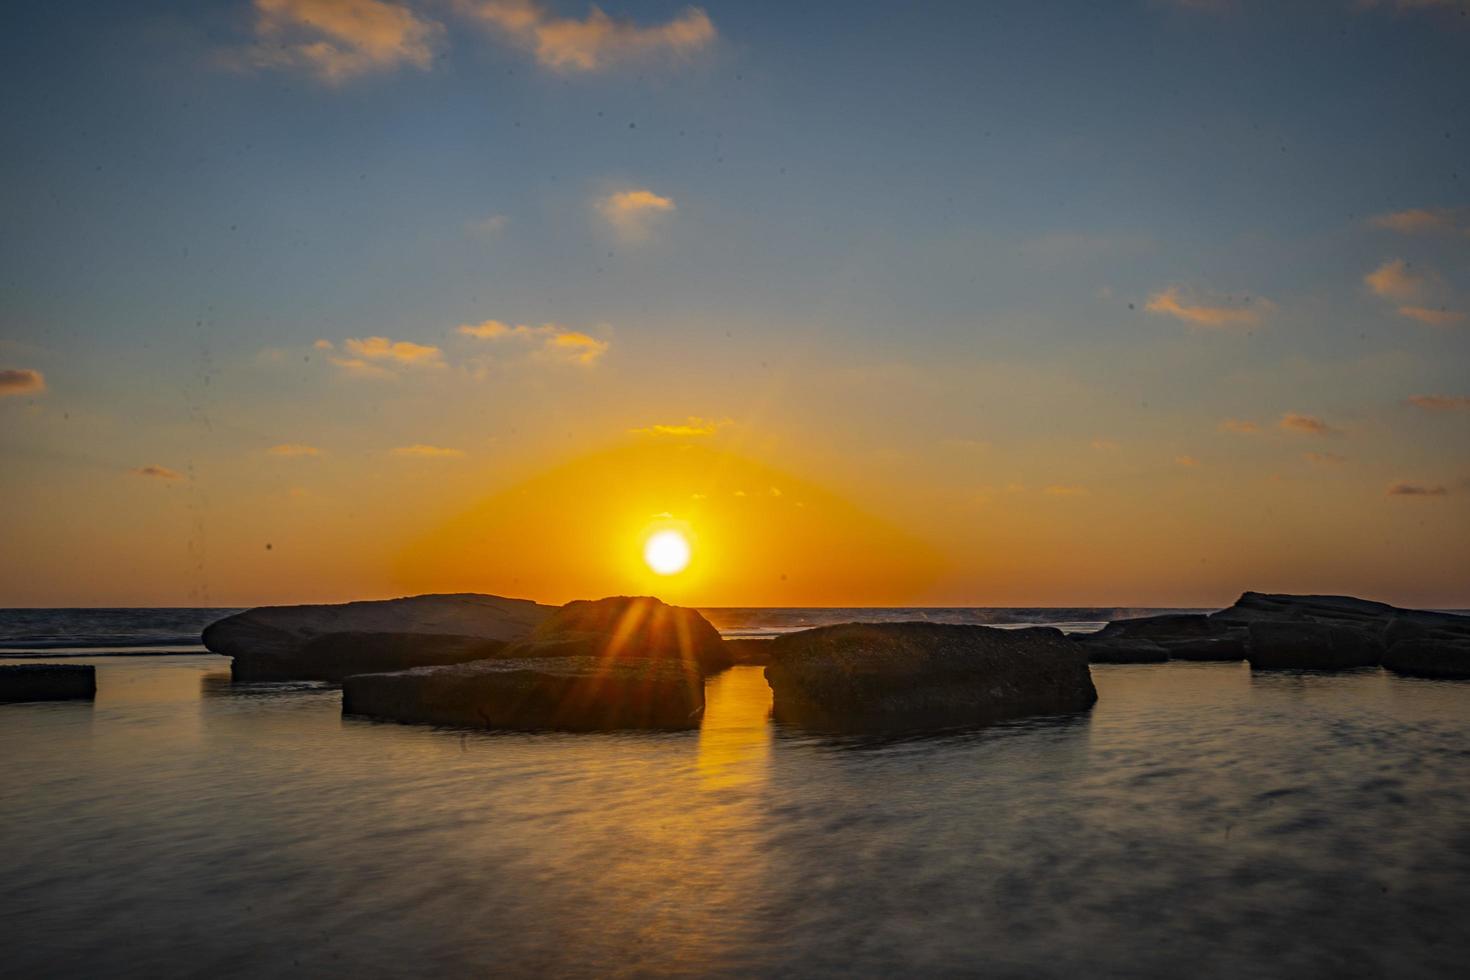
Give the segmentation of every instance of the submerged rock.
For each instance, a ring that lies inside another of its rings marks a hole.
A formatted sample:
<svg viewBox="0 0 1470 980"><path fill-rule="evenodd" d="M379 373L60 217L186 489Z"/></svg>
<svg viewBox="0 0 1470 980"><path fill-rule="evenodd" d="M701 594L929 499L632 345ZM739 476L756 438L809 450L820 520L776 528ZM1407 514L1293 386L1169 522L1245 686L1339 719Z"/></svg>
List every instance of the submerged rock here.
<svg viewBox="0 0 1470 980"><path fill-rule="evenodd" d="M1097 699L1084 651L1053 628L1002 630L993 627L912 623L848 624L818 628L780 636L772 642L771 663L764 672L774 694L773 716L780 720L826 730L927 729L984 724L1032 714L1074 712L1088 709Z"/></svg>
<svg viewBox="0 0 1470 980"><path fill-rule="evenodd" d="M19 665L0 665L0 702L26 702L94 699L96 691L95 667L90 665L23 664Z"/></svg>
<svg viewBox="0 0 1470 980"><path fill-rule="evenodd" d="M427 663L451 663L465 659L458 653L466 639L506 642L527 637L554 609L531 601L476 594L416 596L389 600L352 602L343 604L261 607L221 619L204 629L202 641L210 651L235 658L231 672L239 680L335 679L353 671L350 648L339 645L306 655L308 643L327 634L355 634L364 669L410 668ZM386 639L372 649L362 638L366 634L446 636L454 639L413 644L401 639ZM327 662L334 677L324 677L319 662ZM401 661L393 661L393 650L403 655ZM427 659L441 654L445 659Z"/></svg>
<svg viewBox="0 0 1470 980"><path fill-rule="evenodd" d="M344 682L342 712L404 722L521 730L603 731L625 729L677 730L697 727L704 709L703 678L698 669L673 661L574 656L533 659L482 660L473 663L347 677Z"/></svg>
<svg viewBox="0 0 1470 980"><path fill-rule="evenodd" d="M696 610L666 604L655 597L618 597L570 602L551 613L525 640L511 645L503 652L505 657L532 658L580 656L614 660L638 659L689 665L707 674L729 667L734 662L718 631Z"/></svg>
<svg viewBox="0 0 1470 980"><path fill-rule="evenodd" d="M480 660L496 656L506 647L505 642L481 637L420 633L343 632L322 634L307 641L285 662L263 658L236 658L232 668L232 680L241 683L289 680L316 680L338 683L351 674L391 671Z"/></svg>

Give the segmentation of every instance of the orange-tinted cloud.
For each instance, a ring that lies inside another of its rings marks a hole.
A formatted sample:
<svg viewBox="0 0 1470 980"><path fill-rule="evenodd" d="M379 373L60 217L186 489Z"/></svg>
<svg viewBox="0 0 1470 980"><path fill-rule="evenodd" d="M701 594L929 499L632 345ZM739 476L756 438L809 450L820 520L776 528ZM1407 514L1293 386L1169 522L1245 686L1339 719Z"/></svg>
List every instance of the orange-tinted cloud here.
<svg viewBox="0 0 1470 980"><path fill-rule="evenodd" d="M554 323L531 326L523 324L511 325L495 320L488 320L478 324L463 324L456 328L461 335L483 340L501 340L506 339L537 342L537 355L545 359L588 365L594 363L611 348L608 342Z"/></svg>
<svg viewBox="0 0 1470 980"><path fill-rule="evenodd" d="M714 435L723 426L729 424L728 420L709 420L690 415L683 423L669 424L657 424L629 430L631 434L690 438Z"/></svg>
<svg viewBox="0 0 1470 980"><path fill-rule="evenodd" d="M304 444L279 444L268 449L267 452L272 455L290 457L313 456L321 455L322 451L316 447Z"/></svg>
<svg viewBox="0 0 1470 980"><path fill-rule="evenodd" d="M659 53L689 56L710 44L716 36L716 29L704 10L690 6L665 23L642 27L628 19L614 19L594 5L583 20L559 16L535 0L460 0L461 9L503 32L515 42L533 51L538 63L557 71L588 72Z"/></svg>
<svg viewBox="0 0 1470 980"><path fill-rule="evenodd" d="M466 456L465 451L455 448L441 447L423 444L415 444L410 446L397 447L392 450L393 455L422 458L457 458Z"/></svg>
<svg viewBox="0 0 1470 980"><path fill-rule="evenodd" d="M39 393L46 389L44 377L41 372L30 369L0 369L0 397Z"/></svg>
<svg viewBox="0 0 1470 980"><path fill-rule="evenodd" d="M1289 412L1282 415L1278 423L1279 427L1283 430L1317 436L1324 436L1338 434L1337 430L1318 417L1294 412Z"/></svg>
<svg viewBox="0 0 1470 980"><path fill-rule="evenodd" d="M595 204L598 211L624 241L635 242L646 240L652 229L652 222L659 215L675 211L675 202L670 198L656 194L646 189L628 189L615 192L597 200Z"/></svg>
<svg viewBox="0 0 1470 980"><path fill-rule="evenodd" d="M1170 316L1195 326L1213 328L1257 325L1261 320L1262 316L1275 308L1270 301L1258 298L1254 299L1217 301L1212 304L1204 301L1188 301L1180 287L1171 286L1150 296L1145 306L1146 310L1153 313Z"/></svg>
<svg viewBox="0 0 1470 980"><path fill-rule="evenodd" d="M1406 399L1406 403L1429 412L1448 412L1458 410L1470 410L1470 396L1422 395L1415 395Z"/></svg>
<svg viewBox="0 0 1470 980"><path fill-rule="evenodd" d="M1307 452L1303 457L1305 461L1318 465L1338 465L1346 462L1348 458L1339 454L1327 452Z"/></svg>
<svg viewBox="0 0 1470 980"><path fill-rule="evenodd" d="M1410 209L1378 215L1370 219L1372 225L1404 234L1419 234L1457 231L1461 216L1459 210L1447 208Z"/></svg>
<svg viewBox="0 0 1470 980"><path fill-rule="evenodd" d="M1257 434L1260 430L1260 426L1256 423L1248 420L1234 419L1226 419L1219 424L1218 429L1223 432L1229 432L1239 434Z"/></svg>
<svg viewBox="0 0 1470 980"><path fill-rule="evenodd" d="M1385 262L1364 277L1364 281L1375 294L1381 297L1392 299L1408 299L1417 295L1425 284L1425 277L1410 270L1408 263L1402 259L1392 259Z"/></svg>
<svg viewBox="0 0 1470 980"><path fill-rule="evenodd" d="M1443 496L1448 494L1447 488L1441 485L1424 485L1405 482L1397 482L1388 487L1387 496L1427 497L1432 496Z"/></svg>
<svg viewBox="0 0 1470 980"><path fill-rule="evenodd" d="M1406 305L1398 308L1397 312L1402 316L1410 318L1434 327L1446 327L1453 326L1466 321L1468 315L1463 312L1450 310L1443 308L1436 309L1419 306Z"/></svg>
<svg viewBox="0 0 1470 980"><path fill-rule="evenodd" d="M393 341L385 337L374 336L365 338L349 338L344 343L344 348L357 357L371 361L390 362L399 364L436 365L442 363L442 352L438 347L406 341Z"/></svg>
<svg viewBox="0 0 1470 980"><path fill-rule="evenodd" d="M1062 497L1070 497L1087 495L1089 491L1086 487L1075 485L1052 485L1044 488L1043 493L1049 496Z"/></svg>
<svg viewBox="0 0 1470 980"><path fill-rule="evenodd" d="M371 72L391 70L406 65L426 69L432 65L435 48L443 33L442 25L418 15L406 5L388 0L254 0L257 44L244 55L247 62L258 67L301 69L333 85Z"/></svg>
<svg viewBox="0 0 1470 980"><path fill-rule="evenodd" d="M155 465L148 465L130 470L132 475L169 481L175 481L183 479L182 474L166 467Z"/></svg>
<svg viewBox="0 0 1470 980"><path fill-rule="evenodd" d="M1198 459L1190 455L1180 455L1175 457L1175 464L1179 466L1188 468L1197 467L1201 464Z"/></svg>

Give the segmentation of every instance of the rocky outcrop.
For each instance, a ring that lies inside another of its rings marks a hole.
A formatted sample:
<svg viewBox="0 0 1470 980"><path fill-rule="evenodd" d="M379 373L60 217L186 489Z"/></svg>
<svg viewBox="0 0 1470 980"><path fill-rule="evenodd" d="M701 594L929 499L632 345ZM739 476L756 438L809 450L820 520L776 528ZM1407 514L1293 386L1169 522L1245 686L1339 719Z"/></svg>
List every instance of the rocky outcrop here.
<svg viewBox="0 0 1470 980"><path fill-rule="evenodd" d="M210 651L234 658L233 675L240 680L335 679L353 671L351 642L356 644L366 670L410 668L426 663L450 663L462 661L461 649L466 640L509 642L527 637L554 609L530 601L475 594L416 596L390 600L353 602L344 604L261 607L225 618L204 629L202 641ZM414 644L402 639L385 639L374 647L363 641L363 634L379 634L450 637L455 639ZM304 657L309 643L327 634L354 634L355 641L338 641L329 649L321 648ZM334 677L326 677L319 664L326 663ZM402 654L402 660L392 661L393 650Z"/></svg>
<svg viewBox="0 0 1470 980"><path fill-rule="evenodd" d="M1291 668L1296 669L1340 669L1375 666L1379 663L1381 647L1376 644L1362 631L1348 627L1312 622L1291 622L1264 621L1249 623L1249 661L1253 669Z"/></svg>
<svg viewBox="0 0 1470 980"><path fill-rule="evenodd" d="M697 610L668 605L655 597L619 597L572 601L551 613L525 640L509 645L502 656L527 659L551 657L579 656L613 660L638 659L689 665L707 674L729 667L733 661L719 633Z"/></svg>
<svg viewBox="0 0 1470 980"><path fill-rule="evenodd" d="M1105 663L1151 663L1174 659L1197 660L1241 660L1245 658L1248 635L1244 626L1213 621L1205 614L1166 614L1111 622L1096 633L1074 636L1074 640L1083 646L1092 662Z"/></svg>
<svg viewBox="0 0 1470 980"><path fill-rule="evenodd" d="M1073 637L1093 662L1132 663L1166 660L1248 660L1254 669L1341 669L1379 665L1424 676L1458 676L1470 645L1470 617L1438 612L1401 609L1387 604L1343 596L1265 594L1247 591L1232 607L1207 615L1172 614L1115 621L1093 634Z"/></svg>
<svg viewBox="0 0 1470 980"><path fill-rule="evenodd" d="M519 730L603 731L629 729L677 730L697 727L704 709L703 678L697 668L671 660L572 656L535 659L482 660L473 663L346 677L343 690L343 713L404 722Z"/></svg>
<svg viewBox="0 0 1470 980"><path fill-rule="evenodd" d="M236 657L232 669L232 680L241 683L291 680L314 680L338 683L351 674L403 670L425 666L453 664L496 657L505 649L506 642L481 637L420 633L343 632L322 634L307 641L285 661L263 658Z"/></svg>
<svg viewBox="0 0 1470 980"><path fill-rule="evenodd" d="M1344 596L1264 594L1247 591L1232 607L1210 615L1213 621L1229 624L1244 624L1250 632L1249 658L1253 668L1337 669L1378 665L1398 642L1413 639L1434 646L1450 648L1461 642L1470 642L1470 617L1430 611L1402 609L1388 604Z"/></svg>
<svg viewBox="0 0 1470 980"><path fill-rule="evenodd" d="M0 702L27 702L73 700L92 700L96 692L95 667L88 665L21 664L0 666Z"/></svg>
<svg viewBox="0 0 1470 980"><path fill-rule="evenodd" d="M1382 664L1385 668L1404 675L1431 678L1457 678L1470 679L1470 638L1443 638L1424 637L1399 640L1383 654Z"/></svg>
<svg viewBox="0 0 1470 980"><path fill-rule="evenodd" d="M1083 650L1052 628L1005 630L987 627L913 623L833 625L781 636L772 641L771 662L764 673L773 691L773 712L776 719L823 730L928 729L985 724L1026 715L1082 711L1098 699Z"/></svg>

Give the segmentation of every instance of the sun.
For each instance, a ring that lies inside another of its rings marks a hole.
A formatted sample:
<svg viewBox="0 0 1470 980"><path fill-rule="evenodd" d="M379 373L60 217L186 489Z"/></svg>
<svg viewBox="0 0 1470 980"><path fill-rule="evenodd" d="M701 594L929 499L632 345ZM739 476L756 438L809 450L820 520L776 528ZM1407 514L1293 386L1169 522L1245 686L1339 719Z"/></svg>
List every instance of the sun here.
<svg viewBox="0 0 1470 980"><path fill-rule="evenodd" d="M644 545L643 553L645 562L651 570L660 575L672 575L684 570L688 564L691 556L691 547L686 537L679 530L668 529L657 532L648 537Z"/></svg>

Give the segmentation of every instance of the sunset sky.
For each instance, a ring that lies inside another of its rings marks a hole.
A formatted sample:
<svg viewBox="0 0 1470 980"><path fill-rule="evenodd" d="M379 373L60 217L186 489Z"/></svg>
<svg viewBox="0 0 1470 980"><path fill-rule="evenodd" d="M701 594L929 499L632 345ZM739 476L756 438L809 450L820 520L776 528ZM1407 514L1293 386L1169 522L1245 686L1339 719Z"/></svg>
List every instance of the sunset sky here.
<svg viewBox="0 0 1470 980"><path fill-rule="evenodd" d="M484 0L135 1L10 5L0 37L6 143L0 170L0 605L240 605L475 590L552 601L636 591L701 605L1227 605L1242 590L1346 592L1412 605L1470 607L1470 4L1453 0L723 3ZM665 525L683 528L694 544L688 571L660 578L641 563L640 540Z"/></svg>

